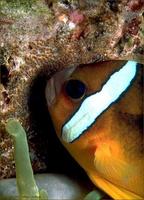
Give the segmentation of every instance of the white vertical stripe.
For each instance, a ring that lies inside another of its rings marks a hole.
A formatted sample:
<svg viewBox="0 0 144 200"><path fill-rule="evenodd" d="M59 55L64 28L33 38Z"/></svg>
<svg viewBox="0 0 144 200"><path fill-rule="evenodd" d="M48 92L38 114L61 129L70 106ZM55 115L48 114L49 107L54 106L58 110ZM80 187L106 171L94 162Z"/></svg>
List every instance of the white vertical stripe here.
<svg viewBox="0 0 144 200"><path fill-rule="evenodd" d="M136 74L136 67L137 63L133 61L128 61L119 71L112 74L108 81L106 82L101 91L94 94L86 98L83 102L78 110L70 120L63 126L62 131L62 137L64 141L69 143L76 139L89 127L93 124L98 117L103 112L114 102L115 102L128 87L135 76Z"/></svg>

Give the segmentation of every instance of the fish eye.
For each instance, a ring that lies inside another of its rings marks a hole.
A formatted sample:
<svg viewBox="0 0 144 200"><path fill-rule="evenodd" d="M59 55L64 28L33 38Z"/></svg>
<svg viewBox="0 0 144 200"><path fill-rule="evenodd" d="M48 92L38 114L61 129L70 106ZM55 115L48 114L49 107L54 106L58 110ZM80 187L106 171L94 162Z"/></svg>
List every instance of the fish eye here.
<svg viewBox="0 0 144 200"><path fill-rule="evenodd" d="M67 81L65 85L65 91L68 96L73 99L78 100L83 98L86 92L86 87L85 83L82 82L82 81L74 79L71 79Z"/></svg>

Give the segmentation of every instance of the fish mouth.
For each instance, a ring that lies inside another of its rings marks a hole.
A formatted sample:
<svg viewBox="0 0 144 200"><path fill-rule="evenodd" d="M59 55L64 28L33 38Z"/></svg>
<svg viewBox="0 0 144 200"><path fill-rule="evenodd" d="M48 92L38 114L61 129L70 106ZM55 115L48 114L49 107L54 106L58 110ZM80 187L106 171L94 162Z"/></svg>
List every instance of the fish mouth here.
<svg viewBox="0 0 144 200"><path fill-rule="evenodd" d="M113 103L117 102L120 98L127 90L136 76L137 63L134 61L128 61L124 66L117 71L112 74L103 86L101 90L101 91L95 93L85 98L78 109L63 126L62 129L62 138L66 143L70 143L75 141L77 139L84 133L96 122L97 118L101 116Z"/></svg>

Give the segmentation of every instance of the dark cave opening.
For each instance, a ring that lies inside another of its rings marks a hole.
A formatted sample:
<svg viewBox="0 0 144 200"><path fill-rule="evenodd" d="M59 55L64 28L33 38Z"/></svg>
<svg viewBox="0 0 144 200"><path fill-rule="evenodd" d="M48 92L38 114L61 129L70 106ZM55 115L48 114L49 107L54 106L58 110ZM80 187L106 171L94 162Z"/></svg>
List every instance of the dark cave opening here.
<svg viewBox="0 0 144 200"><path fill-rule="evenodd" d="M35 79L31 88L30 94L28 102L29 109L30 115L30 122L32 130L36 133L36 136L31 140L36 144L37 148L37 152L46 165L47 167L46 172L49 173L58 173L65 174L69 176L79 177L80 179L85 181L88 180L86 173L84 171L76 162L61 144L56 135L55 132L50 116L48 112L46 100L45 95L45 88L47 81L47 77L45 74L41 73Z"/></svg>
<svg viewBox="0 0 144 200"><path fill-rule="evenodd" d="M0 65L0 78L1 82L5 88L6 86L7 88L7 85L9 81L9 71L5 65Z"/></svg>

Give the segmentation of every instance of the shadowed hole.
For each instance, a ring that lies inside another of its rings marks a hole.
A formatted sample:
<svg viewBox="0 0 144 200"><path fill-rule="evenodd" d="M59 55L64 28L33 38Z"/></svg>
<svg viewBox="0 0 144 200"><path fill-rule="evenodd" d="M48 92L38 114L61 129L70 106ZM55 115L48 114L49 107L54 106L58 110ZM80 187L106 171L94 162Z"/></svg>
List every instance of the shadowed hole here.
<svg viewBox="0 0 144 200"><path fill-rule="evenodd" d="M9 81L9 71L5 65L0 65L1 78L0 76L1 80L1 84L2 83L4 87L7 87L7 85Z"/></svg>

